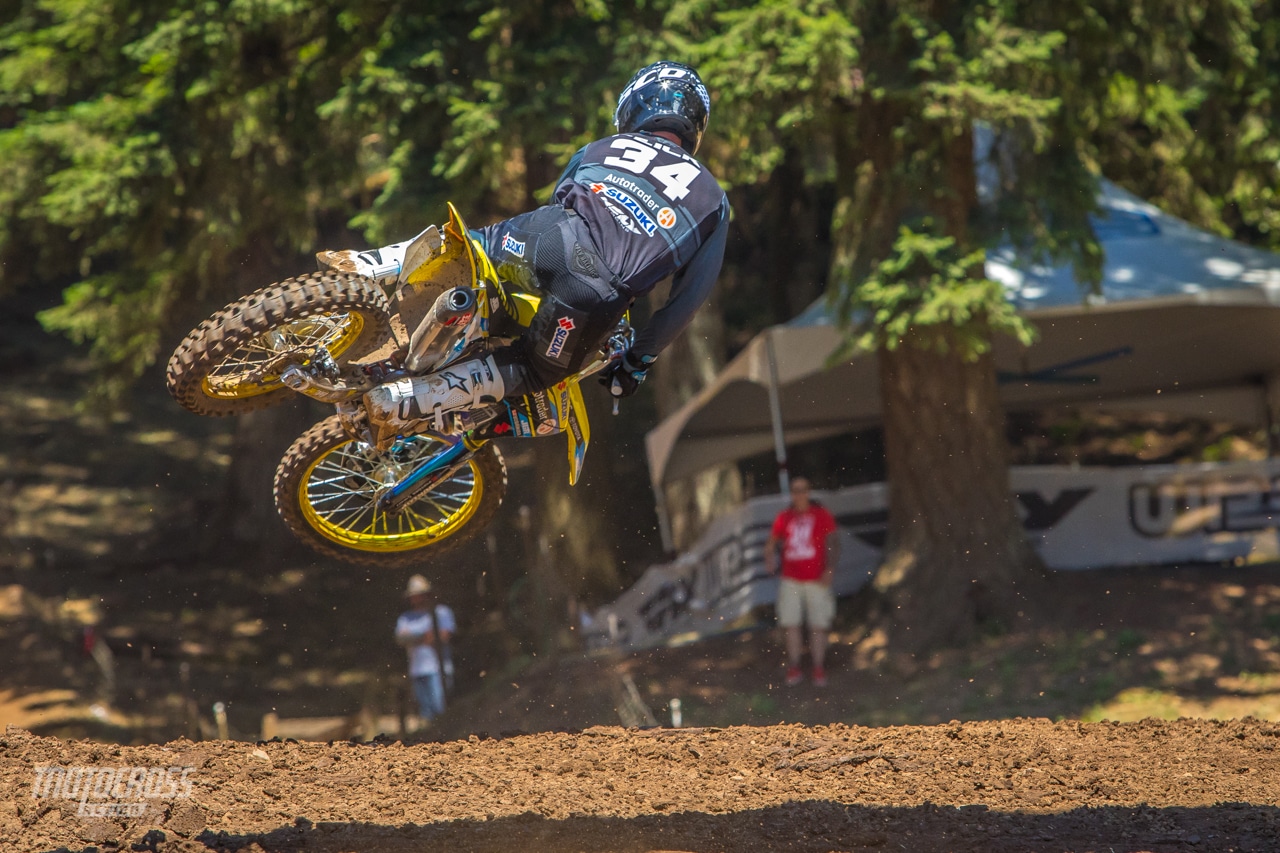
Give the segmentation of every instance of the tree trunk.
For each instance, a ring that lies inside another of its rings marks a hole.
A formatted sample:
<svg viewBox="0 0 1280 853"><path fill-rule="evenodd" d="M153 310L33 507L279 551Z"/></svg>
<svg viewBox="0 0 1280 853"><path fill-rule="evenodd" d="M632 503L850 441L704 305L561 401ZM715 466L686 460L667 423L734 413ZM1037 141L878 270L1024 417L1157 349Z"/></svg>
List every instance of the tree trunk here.
<svg viewBox="0 0 1280 853"><path fill-rule="evenodd" d="M731 270L722 271L721 281L706 304L695 315L689 326L660 357L659 364L650 373L657 403L657 421L668 416L713 381L725 362L726 333L720 293L733 290ZM678 551L690 546L716 516L743 502L742 477L736 464L728 463L702 471L688 479L669 484L665 490L666 509L673 547ZM653 305L662 305L667 295L665 291L653 297Z"/></svg>
<svg viewBox="0 0 1280 853"><path fill-rule="evenodd" d="M535 533L546 536L552 550L551 564L566 593L580 595L620 589L616 531L611 526L609 513L603 508L612 508L614 501L609 493L612 482L607 473L610 466L604 456L618 452L611 439L612 427L593 387L583 387L592 434L582 479L573 487L568 483L569 467L566 446L567 438L561 433L537 440L535 471L538 484L536 505L533 519ZM530 564L528 572L537 570Z"/></svg>
<svg viewBox="0 0 1280 853"><path fill-rule="evenodd" d="M1044 579L1043 566L1025 536L1010 493L1008 454L1003 415L997 396L994 362L989 355L967 363L953 351L943 354L909 338L895 349L879 351L887 467L890 485L887 552L873 584L886 606L885 623L893 649L909 652L969 639L980 625L995 630L1007 629L1029 617Z"/></svg>
<svg viewBox="0 0 1280 853"><path fill-rule="evenodd" d="M313 424L331 412L331 408L301 398L271 408L241 416L236 419L225 497L218 520L208 530L211 547L254 551L260 556L278 555L293 547L294 539L279 519L274 507L273 484L276 467L294 440Z"/></svg>

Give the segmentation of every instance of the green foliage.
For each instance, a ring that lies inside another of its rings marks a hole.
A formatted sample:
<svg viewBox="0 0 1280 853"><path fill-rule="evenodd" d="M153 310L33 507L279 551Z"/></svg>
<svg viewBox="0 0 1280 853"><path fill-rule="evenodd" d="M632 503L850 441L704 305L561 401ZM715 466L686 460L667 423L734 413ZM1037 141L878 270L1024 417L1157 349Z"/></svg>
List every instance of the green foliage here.
<svg viewBox="0 0 1280 853"><path fill-rule="evenodd" d="M340 202L354 175L340 161L354 159L355 137L329 132L318 147L320 99L335 85L354 45L368 34L342 31L327 10L287 0L221 3L186 0L172 4L136 2L95 3L49 0L26 4L0 32L0 149L8 178L0 188L0 256L5 260L3 284L71 282L63 306L41 316L47 327L92 345L90 351L104 369L104 392L117 393L156 358L169 314L188 300L228 298L245 290L233 273L241 267L265 273L315 239L317 214ZM18 263L32 248L37 252L35 264Z"/></svg>
<svg viewBox="0 0 1280 853"><path fill-rule="evenodd" d="M848 311L854 306L866 306L867 315L837 315L856 330L852 346L863 349L895 348L908 340L946 353L954 349L966 360L989 351L991 332L1011 334L1029 345L1033 330L1005 298L1001 285L973 272L979 269L985 255L981 249L964 256L958 255L954 238L933 234L926 220L919 232L904 224L889 254L858 287L857 299L846 299L836 307Z"/></svg>
<svg viewBox="0 0 1280 853"><path fill-rule="evenodd" d="M352 0L320 5L294 0L94 0L0 0L0 124L0 156L7 180L0 182L0 290L33 283L66 288L63 306L42 315L46 326L87 344L106 377L101 390L116 393L159 357L162 340L190 322L189 303L220 303L297 268L322 239L353 240L344 222L374 243L407 237L441 216L444 199L454 199L476 219L522 209L542 198L574 147L607 129L615 94L638 61L652 58L651 28L661 24L663 3L605 4L595 0L407 5L394 0Z"/></svg>
<svg viewBox="0 0 1280 853"><path fill-rule="evenodd" d="M60 330L77 344L90 344L90 354L101 361L117 363L122 369L105 374L100 392L113 399L126 392L129 381L146 367L157 346L163 319L159 312L170 303L174 281L172 275L156 271L148 279L140 290L130 276L117 273L108 273L87 278L67 289L64 294L64 304L42 313L41 320L47 327Z"/></svg>
<svg viewBox="0 0 1280 853"><path fill-rule="evenodd" d="M716 173L728 183L756 181L779 165L787 142L797 141L819 160L829 153L822 138L834 132L834 123L842 119L840 107L852 104L862 84L859 31L838 3L821 0L798 3L785 0L764 0L725 9L725 4L697 0L677 5L668 22L690 35L683 41L715 97L714 132L728 148ZM811 164L819 178L824 176L820 161Z"/></svg>
<svg viewBox="0 0 1280 853"><path fill-rule="evenodd" d="M1145 638L1141 632L1131 628L1123 628L1117 634L1115 640L1115 653L1120 656L1130 656L1144 644Z"/></svg>
<svg viewBox="0 0 1280 853"><path fill-rule="evenodd" d="M569 153L608 129L617 91L637 65L663 55L695 62L712 88L715 109L704 155L729 183L759 185L794 159L806 181L835 192L827 295L860 346L891 346L933 325L960 330L944 336L970 357L986 349L991 333L1027 338L1028 328L1009 314L999 288L982 279L976 253L1004 243L1031 259L1073 262L1085 282L1096 282L1103 261L1089 223L1098 171L1200 225L1279 248L1280 16L1270 4L1248 0L993 0L940 4L911 0L631 0L519 0L413 5L391 0L347 0L323 6L295 0L0 0L0 290L33 283L66 289L65 305L43 316L48 325L89 344L117 390L160 355L161 341L190 302L226 300L278 272L292 271L319 240L350 239L348 225L372 243L407 237L435 217L447 197L477 219L507 214L543 200ZM971 153L978 123L992 130L979 183Z"/></svg>
<svg viewBox="0 0 1280 853"><path fill-rule="evenodd" d="M981 276L981 251L1000 243L1011 243L1030 257L1070 259L1095 279L1101 263L1088 225L1094 182L1071 146L1055 143L1063 102L1054 89L1054 60L1066 40L1063 32L1026 25L1015 3L956 3L936 15L933 4L902 2L841 4L820 1L800 4L777 2L744 3L728 10L697 1L679 7L682 18L714 31L699 45L699 58L734 136L735 179L752 180L776 166L788 144L807 152L810 180L834 180L838 200L832 225L833 257L827 291L834 314L849 325L856 346L894 346L904 340L948 341L965 358L985 352L992 332L1009 332L1027 341L1030 329L1010 312L1001 289ZM983 122L996 136L988 167L995 176L987 204L979 206L973 157L974 126ZM1050 173L1058 185L1053 192L1022 178ZM910 334L932 325L957 330L940 336Z"/></svg>
<svg viewBox="0 0 1280 853"><path fill-rule="evenodd" d="M1191 3L1150 3L1144 15L1129 18L1138 62L1108 55L1099 59L1116 63L1102 107L1090 120L1089 151L1105 174L1138 194L1207 229L1280 250L1280 135L1274 131L1280 99L1280 12L1274 4L1236 0L1201 0Z"/></svg>
<svg viewBox="0 0 1280 853"><path fill-rule="evenodd" d="M1000 288L982 283L980 265L957 261L1002 243L1031 261L1072 262L1085 287L1097 287L1103 258L1091 227L1098 171L1213 230L1276 245L1279 135L1273 131L1280 90L1280 23L1270 5L1246 0L1013 2L1009 0L939 4L911 0L718 3L690 0L676 6L667 22L686 34L717 97L718 132L730 134L725 165L734 181L755 181L778 166L788 146L805 152L809 180L834 182L838 197L832 228L833 254L828 289L831 307L862 346L890 346L931 325L959 328L965 356L985 351L988 333L1008 332L1026 341L1027 327L1009 317ZM990 129L994 142L981 152L982 195L968 148L979 123ZM920 267L922 246L940 247L948 237L947 259ZM891 275L922 279L886 283Z"/></svg>

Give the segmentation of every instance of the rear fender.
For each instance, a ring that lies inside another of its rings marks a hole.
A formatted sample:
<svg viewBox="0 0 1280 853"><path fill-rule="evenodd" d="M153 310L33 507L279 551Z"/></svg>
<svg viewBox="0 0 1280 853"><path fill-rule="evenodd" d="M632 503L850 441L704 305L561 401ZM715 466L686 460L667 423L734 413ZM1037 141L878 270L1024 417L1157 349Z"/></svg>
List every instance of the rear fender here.
<svg viewBox="0 0 1280 853"><path fill-rule="evenodd" d="M581 475L590 438L590 427L586 409L580 387L580 379L575 376L557 386L560 397L560 408L568 442L569 481L571 485L575 485Z"/></svg>
<svg viewBox="0 0 1280 853"><path fill-rule="evenodd" d="M437 298L446 291L461 287L477 289L489 296L493 295L490 288L496 289L497 275L492 263L477 242L472 239L468 228L454 205L448 203L448 220L442 228L443 238L438 248L430 251L416 267L402 273L400 286L397 291L397 310L406 329L412 334L429 314ZM487 331L490 308L488 298L477 300L479 304L474 320L474 328L468 329L467 338L473 338Z"/></svg>

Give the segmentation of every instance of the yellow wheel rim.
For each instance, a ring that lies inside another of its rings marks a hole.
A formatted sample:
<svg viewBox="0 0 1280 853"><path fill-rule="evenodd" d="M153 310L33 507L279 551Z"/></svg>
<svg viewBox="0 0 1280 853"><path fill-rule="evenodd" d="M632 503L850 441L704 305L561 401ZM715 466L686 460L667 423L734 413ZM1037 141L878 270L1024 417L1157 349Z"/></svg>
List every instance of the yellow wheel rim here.
<svg viewBox="0 0 1280 853"><path fill-rule="evenodd" d="M338 357L355 343L365 326L364 316L357 312L341 312L315 315L276 327L251 339L217 364L203 380L203 391L209 397L223 399L244 399L271 392L283 386L277 374L263 374L264 367L289 352L309 351L319 346L326 348L331 356Z"/></svg>
<svg viewBox="0 0 1280 853"><path fill-rule="evenodd" d="M307 523L325 538L352 549L375 552L401 552L423 547L452 535L468 523L481 504L484 484L474 460L415 500L398 515L389 515L376 507L377 496L420 464L449 446L444 441L426 436L416 436L406 439L389 451L379 452L363 442L348 441L338 445L310 465L300 483L297 497Z"/></svg>

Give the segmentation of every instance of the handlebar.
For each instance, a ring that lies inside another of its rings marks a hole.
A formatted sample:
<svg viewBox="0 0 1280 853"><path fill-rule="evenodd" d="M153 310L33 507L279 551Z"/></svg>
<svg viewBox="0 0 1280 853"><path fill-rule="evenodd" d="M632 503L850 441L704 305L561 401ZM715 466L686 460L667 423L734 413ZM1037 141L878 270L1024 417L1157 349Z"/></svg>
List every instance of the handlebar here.
<svg viewBox="0 0 1280 853"><path fill-rule="evenodd" d="M598 357L579 371L578 378L584 378L597 373L621 359L634 343L635 331L624 318L606 342ZM619 399L615 397L612 403L612 414L616 416L619 412Z"/></svg>

